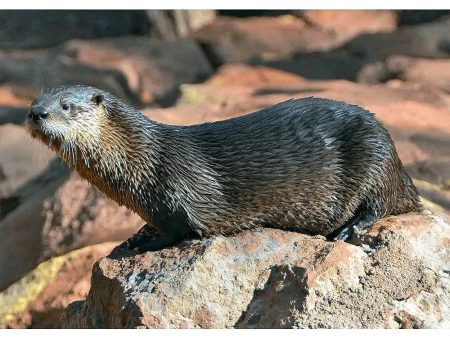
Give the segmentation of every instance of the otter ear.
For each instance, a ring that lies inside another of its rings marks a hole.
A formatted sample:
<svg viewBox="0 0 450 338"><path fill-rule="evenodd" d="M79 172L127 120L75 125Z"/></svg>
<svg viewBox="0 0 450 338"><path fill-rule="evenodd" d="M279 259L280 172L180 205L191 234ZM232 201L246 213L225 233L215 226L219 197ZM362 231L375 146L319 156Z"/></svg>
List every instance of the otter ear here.
<svg viewBox="0 0 450 338"><path fill-rule="evenodd" d="M95 104L99 105L103 102L104 98L103 94L98 93L94 93L91 99Z"/></svg>

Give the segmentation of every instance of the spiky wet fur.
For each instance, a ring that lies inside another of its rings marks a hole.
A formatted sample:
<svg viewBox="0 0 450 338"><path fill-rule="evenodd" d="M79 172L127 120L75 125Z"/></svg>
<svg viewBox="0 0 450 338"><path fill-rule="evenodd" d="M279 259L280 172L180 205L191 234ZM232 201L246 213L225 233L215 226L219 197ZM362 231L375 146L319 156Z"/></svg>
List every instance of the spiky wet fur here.
<svg viewBox="0 0 450 338"><path fill-rule="evenodd" d="M309 98L287 101L251 114L229 120L192 126L173 126L156 123L112 96L95 88L80 86L69 86L55 89L40 96L35 103L53 107L63 99L71 101L71 115L51 107L49 118L44 121L39 131L29 126L30 132L59 153L62 158L82 176L112 199L138 213L146 222L166 232L173 228L182 228L209 236L219 234L229 235L244 229L263 226L327 235L346 224L357 212L373 215L376 219L392 214L398 214L420 209L416 190L398 157L392 141L386 130L371 113L359 107L336 101L316 98ZM93 102L90 97L99 92L104 98L100 105Z"/></svg>

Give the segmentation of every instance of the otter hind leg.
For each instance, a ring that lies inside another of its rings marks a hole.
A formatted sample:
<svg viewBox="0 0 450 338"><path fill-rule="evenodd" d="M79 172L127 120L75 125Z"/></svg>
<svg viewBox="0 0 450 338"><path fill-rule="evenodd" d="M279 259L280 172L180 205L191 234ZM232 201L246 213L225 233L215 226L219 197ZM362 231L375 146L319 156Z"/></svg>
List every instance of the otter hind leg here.
<svg viewBox="0 0 450 338"><path fill-rule="evenodd" d="M359 208L356 212L355 215L340 228L334 231L334 232L327 236L327 239L336 241L337 240L349 241L355 232L359 232L372 226L378 219L375 213L366 209Z"/></svg>
<svg viewBox="0 0 450 338"><path fill-rule="evenodd" d="M149 251L156 251L180 243L183 239L201 237L201 235L197 232L189 233L181 227L170 227L170 231L168 228L166 231L151 227L146 223L139 231L125 242L128 249L141 253Z"/></svg>

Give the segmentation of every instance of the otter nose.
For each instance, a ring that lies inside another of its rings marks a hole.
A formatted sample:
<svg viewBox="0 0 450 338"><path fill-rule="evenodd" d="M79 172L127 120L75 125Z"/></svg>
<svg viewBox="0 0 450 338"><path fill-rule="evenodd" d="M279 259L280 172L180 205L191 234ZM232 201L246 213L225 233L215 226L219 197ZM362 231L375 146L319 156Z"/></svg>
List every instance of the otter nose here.
<svg viewBox="0 0 450 338"><path fill-rule="evenodd" d="M48 116L48 113L46 109L42 106L33 106L30 111L28 115L28 118L33 120L33 121L37 122Z"/></svg>

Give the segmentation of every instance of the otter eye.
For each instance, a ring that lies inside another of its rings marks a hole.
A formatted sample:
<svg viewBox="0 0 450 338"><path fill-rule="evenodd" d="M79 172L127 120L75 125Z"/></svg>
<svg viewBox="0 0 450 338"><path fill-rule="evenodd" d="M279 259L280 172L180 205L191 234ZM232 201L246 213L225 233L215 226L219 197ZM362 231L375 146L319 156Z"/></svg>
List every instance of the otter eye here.
<svg viewBox="0 0 450 338"><path fill-rule="evenodd" d="M62 109L65 110L69 110L70 106L66 103L63 103L62 105Z"/></svg>

